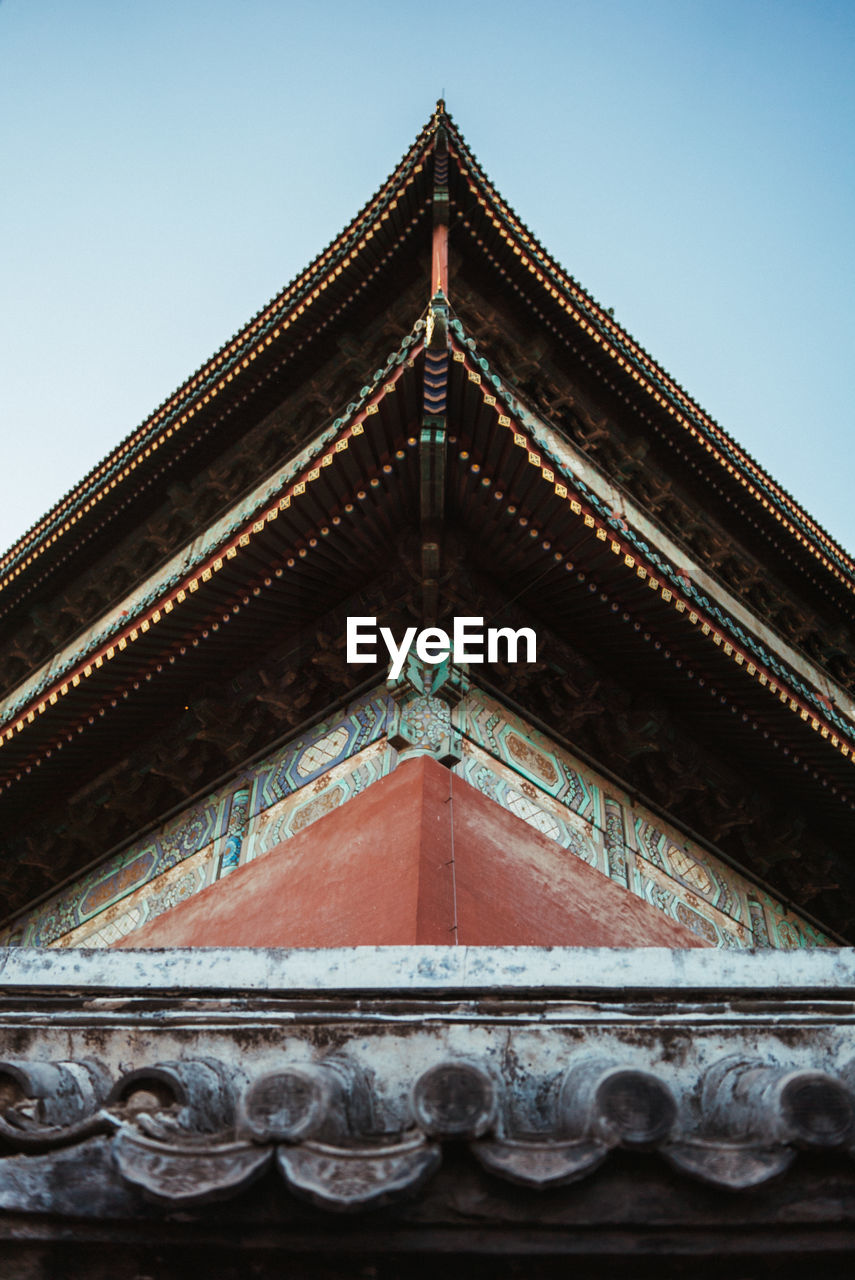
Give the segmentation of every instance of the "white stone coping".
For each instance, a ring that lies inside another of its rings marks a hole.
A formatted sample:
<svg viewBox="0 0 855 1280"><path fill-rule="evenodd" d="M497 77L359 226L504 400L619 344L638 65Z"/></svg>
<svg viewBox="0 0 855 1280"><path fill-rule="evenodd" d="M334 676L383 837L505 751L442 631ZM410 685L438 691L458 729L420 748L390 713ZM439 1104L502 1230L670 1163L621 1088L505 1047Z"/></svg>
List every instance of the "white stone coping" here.
<svg viewBox="0 0 855 1280"><path fill-rule="evenodd" d="M130 995L179 990L246 993L443 992L523 993L538 989L561 993L676 993L696 991L723 995L749 991L772 998L794 992L855 993L855 949L727 951L714 949L418 946L360 946L324 949L183 948L139 950L0 948L0 995L25 990L30 992L71 991L92 994L119 990Z"/></svg>

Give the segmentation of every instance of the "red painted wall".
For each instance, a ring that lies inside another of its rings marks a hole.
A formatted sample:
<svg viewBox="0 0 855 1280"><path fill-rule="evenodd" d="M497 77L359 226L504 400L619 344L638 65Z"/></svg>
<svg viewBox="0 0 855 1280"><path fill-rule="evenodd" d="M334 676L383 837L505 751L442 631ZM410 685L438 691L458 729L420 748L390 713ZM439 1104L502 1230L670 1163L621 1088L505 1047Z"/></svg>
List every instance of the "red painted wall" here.
<svg viewBox="0 0 855 1280"><path fill-rule="evenodd" d="M404 762L393 773L265 855L189 899L116 944L125 947L213 946L277 946L318 947L408 944L631 946L697 947L707 944L682 926L580 860L426 756Z"/></svg>

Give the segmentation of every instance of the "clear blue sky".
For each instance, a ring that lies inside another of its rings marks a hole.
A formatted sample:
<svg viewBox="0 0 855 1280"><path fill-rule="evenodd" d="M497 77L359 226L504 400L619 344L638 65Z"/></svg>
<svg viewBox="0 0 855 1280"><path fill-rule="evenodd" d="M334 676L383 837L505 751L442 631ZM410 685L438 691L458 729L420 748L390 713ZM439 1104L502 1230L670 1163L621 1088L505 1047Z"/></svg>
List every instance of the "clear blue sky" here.
<svg viewBox="0 0 855 1280"><path fill-rule="evenodd" d="M329 241L392 169L444 92L451 112L491 179L557 259L848 549L855 550L853 367L855 62L855 0L555 0L408 3L269 0L0 0L0 134L2 138L0 325L0 545L7 547Z"/></svg>

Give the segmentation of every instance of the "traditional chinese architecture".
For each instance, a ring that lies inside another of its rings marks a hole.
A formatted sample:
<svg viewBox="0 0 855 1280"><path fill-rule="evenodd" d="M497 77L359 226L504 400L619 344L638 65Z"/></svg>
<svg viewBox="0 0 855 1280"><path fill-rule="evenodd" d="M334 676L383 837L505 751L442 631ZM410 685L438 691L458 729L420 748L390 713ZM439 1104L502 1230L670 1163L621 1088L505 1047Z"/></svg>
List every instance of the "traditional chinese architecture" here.
<svg viewBox="0 0 855 1280"><path fill-rule="evenodd" d="M847 1265L855 1213L854 869L849 852L855 826L855 563L545 251L494 189L442 105L378 193L314 262L0 559L0 879L7 916L0 926L0 1237L23 1275L178 1276L192 1263L219 1275L332 1275L433 1275L437 1251L461 1258L459 1275L556 1276L569 1258L633 1272L713 1274L724 1253L762 1276L821 1257L827 1275ZM393 678L383 660L347 661L347 619L370 618L396 636L469 618L508 637L526 627L537 636L536 661L409 657Z"/></svg>

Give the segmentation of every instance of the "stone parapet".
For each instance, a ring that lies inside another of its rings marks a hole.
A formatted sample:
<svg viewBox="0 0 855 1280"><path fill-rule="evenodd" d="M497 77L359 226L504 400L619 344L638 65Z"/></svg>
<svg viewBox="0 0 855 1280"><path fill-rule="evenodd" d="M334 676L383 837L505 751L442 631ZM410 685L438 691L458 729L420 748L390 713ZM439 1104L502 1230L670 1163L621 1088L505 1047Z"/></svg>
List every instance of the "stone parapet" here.
<svg viewBox="0 0 855 1280"><path fill-rule="evenodd" d="M315 1247L373 1258L378 1250L488 1254L527 1248L536 1236L548 1255L597 1255L605 1239L642 1254L740 1256L747 1227L772 1255L803 1247L835 1259L844 1240L855 1241L855 953L845 949L796 953L564 948L368 947L322 951L210 950L123 952L11 949L0 954L0 1240L73 1240L82 1260L93 1239L172 1240L181 1259L231 1232L240 1232L245 1261L274 1238L279 1249Z"/></svg>

